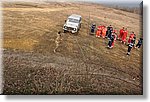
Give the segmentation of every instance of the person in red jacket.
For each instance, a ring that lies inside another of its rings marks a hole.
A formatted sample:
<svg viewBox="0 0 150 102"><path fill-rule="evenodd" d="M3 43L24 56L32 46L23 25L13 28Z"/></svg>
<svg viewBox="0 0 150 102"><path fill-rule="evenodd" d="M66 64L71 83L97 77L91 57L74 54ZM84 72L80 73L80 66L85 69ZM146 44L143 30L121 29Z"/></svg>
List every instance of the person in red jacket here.
<svg viewBox="0 0 150 102"><path fill-rule="evenodd" d="M103 38L107 37L106 36L107 27L106 29L105 25L102 30L102 36L101 34L102 38Z"/></svg>
<svg viewBox="0 0 150 102"><path fill-rule="evenodd" d="M124 26L121 30L120 28L120 33L118 37L118 39L122 39L122 38L124 31Z"/></svg>
<svg viewBox="0 0 150 102"><path fill-rule="evenodd" d="M130 44L132 39L133 39L135 35L134 32L132 32L129 37L128 42L128 44Z"/></svg>
<svg viewBox="0 0 150 102"><path fill-rule="evenodd" d="M113 32L116 36L116 40L118 38L117 31L115 27L113 31Z"/></svg>
<svg viewBox="0 0 150 102"><path fill-rule="evenodd" d="M96 32L96 37L100 37L101 32L98 28Z"/></svg>
<svg viewBox="0 0 150 102"><path fill-rule="evenodd" d="M117 34L117 32L116 28L114 28L113 33Z"/></svg>
<svg viewBox="0 0 150 102"><path fill-rule="evenodd" d="M100 26L102 25L98 26L96 33L96 37L100 37L102 32L102 26Z"/></svg>
<svg viewBox="0 0 150 102"><path fill-rule="evenodd" d="M126 28L123 33L122 37L122 41L125 45L126 41L126 38L128 34L127 28Z"/></svg>

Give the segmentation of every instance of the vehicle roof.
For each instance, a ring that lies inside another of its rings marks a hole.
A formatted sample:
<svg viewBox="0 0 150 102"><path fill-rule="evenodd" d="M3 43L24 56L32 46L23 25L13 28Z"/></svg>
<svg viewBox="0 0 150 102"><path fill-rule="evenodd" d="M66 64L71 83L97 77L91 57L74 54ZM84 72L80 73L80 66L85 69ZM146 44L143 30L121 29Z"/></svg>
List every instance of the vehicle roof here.
<svg viewBox="0 0 150 102"><path fill-rule="evenodd" d="M73 14L67 18L73 18L80 19L81 17L81 16L76 14Z"/></svg>

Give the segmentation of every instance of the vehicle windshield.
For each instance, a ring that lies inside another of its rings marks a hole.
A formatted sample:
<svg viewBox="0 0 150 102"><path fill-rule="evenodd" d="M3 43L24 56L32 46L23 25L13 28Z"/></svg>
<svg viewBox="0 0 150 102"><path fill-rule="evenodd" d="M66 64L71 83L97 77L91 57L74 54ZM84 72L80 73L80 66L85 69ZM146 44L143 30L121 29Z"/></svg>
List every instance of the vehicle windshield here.
<svg viewBox="0 0 150 102"><path fill-rule="evenodd" d="M79 20L71 18L69 18L69 22L78 23L79 23Z"/></svg>

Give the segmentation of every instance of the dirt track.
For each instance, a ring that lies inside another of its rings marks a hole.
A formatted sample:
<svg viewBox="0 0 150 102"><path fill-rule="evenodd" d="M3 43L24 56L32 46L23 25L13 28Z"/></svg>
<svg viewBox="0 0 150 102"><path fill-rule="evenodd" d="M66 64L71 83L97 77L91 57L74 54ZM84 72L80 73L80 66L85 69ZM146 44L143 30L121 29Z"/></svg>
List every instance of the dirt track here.
<svg viewBox="0 0 150 102"><path fill-rule="evenodd" d="M119 30L121 26L127 26L130 32L135 29L136 34L140 34L140 30L139 23L140 17L139 15L104 7L99 5L83 4L63 4L56 3L44 5L45 4L38 5L30 4L31 8L26 4L4 4L3 13L4 17L4 49L5 49L3 57L4 59L4 77L5 81L4 86L4 94L142 94L142 49L138 51L138 50L133 49L131 57L126 57L127 46L120 44L121 43L116 41L115 48L110 50L106 48L108 41L106 40L96 38L88 34L88 24L94 22L98 24L110 25L111 24ZM62 34L62 40L56 54L53 51L56 45L55 44L55 40L57 36L57 32L62 29L64 22L68 15L74 13L81 14L83 18L82 27L78 35L76 36L68 33ZM90 13L90 21L89 18L89 11ZM96 11L92 11L93 8Z"/></svg>

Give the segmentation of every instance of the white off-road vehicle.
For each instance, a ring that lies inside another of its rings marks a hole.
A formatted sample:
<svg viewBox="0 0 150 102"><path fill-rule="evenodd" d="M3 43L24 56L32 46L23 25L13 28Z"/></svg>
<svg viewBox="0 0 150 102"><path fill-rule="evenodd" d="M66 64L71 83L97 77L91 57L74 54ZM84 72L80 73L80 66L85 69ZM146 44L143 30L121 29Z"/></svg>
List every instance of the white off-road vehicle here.
<svg viewBox="0 0 150 102"><path fill-rule="evenodd" d="M64 32L67 32L68 31L72 33L78 33L79 30L81 26L81 16L80 15L72 14L73 15L69 16L65 23L63 27Z"/></svg>

